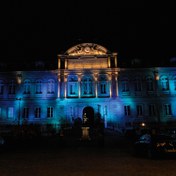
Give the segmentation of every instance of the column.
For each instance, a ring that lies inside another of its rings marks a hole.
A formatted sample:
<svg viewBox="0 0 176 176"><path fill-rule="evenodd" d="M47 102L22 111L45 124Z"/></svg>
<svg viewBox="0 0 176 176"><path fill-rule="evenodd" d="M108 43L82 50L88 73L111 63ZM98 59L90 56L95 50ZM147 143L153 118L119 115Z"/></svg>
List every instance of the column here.
<svg viewBox="0 0 176 176"><path fill-rule="evenodd" d="M109 55L108 57L108 68L112 67L111 66L111 60Z"/></svg>
<svg viewBox="0 0 176 176"><path fill-rule="evenodd" d="M115 78L116 86L115 85L116 88L116 96L118 96L118 73L115 74Z"/></svg>
<svg viewBox="0 0 176 176"><path fill-rule="evenodd" d="M110 74L108 75L109 87L110 93L110 97L112 97L112 75Z"/></svg>
<svg viewBox="0 0 176 176"><path fill-rule="evenodd" d="M81 75L79 73L78 78L78 96L80 99L81 93Z"/></svg>
<svg viewBox="0 0 176 176"><path fill-rule="evenodd" d="M64 98L68 97L67 96L67 75L64 75Z"/></svg>
<svg viewBox="0 0 176 176"><path fill-rule="evenodd" d="M115 68L117 68L117 53L113 53L114 59Z"/></svg>
<svg viewBox="0 0 176 176"><path fill-rule="evenodd" d="M60 90L61 84L60 74L59 76L58 74L58 97L60 97L60 93L61 89Z"/></svg>
<svg viewBox="0 0 176 176"><path fill-rule="evenodd" d="M95 96L97 99L98 95L98 74L96 73L94 74L95 84Z"/></svg>

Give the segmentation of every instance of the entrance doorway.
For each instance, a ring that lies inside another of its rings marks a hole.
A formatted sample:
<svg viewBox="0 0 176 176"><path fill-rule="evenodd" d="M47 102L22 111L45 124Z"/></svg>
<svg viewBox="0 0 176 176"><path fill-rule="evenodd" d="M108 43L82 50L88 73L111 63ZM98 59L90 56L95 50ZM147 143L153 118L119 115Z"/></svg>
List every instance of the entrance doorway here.
<svg viewBox="0 0 176 176"><path fill-rule="evenodd" d="M83 119L85 115L87 119L86 125L87 123L87 126L92 127L94 126L94 109L91 107L85 107L83 110Z"/></svg>

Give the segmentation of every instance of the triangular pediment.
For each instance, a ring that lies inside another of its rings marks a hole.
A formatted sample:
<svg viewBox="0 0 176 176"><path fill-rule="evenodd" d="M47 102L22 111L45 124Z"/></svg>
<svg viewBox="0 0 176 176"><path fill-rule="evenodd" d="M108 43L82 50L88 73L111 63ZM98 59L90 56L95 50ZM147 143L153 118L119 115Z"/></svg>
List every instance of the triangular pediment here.
<svg viewBox="0 0 176 176"><path fill-rule="evenodd" d="M106 55L108 51L107 50L106 48L100 45L92 43L81 43L83 44L79 44L75 46L74 46L67 50L66 54L71 55L69 56L74 56L89 55Z"/></svg>

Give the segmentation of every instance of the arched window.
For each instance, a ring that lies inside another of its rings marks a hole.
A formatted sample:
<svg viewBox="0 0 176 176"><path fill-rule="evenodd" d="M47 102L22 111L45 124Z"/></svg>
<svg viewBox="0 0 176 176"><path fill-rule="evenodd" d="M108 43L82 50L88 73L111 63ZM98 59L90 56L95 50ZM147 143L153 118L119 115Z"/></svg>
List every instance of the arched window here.
<svg viewBox="0 0 176 176"><path fill-rule="evenodd" d="M31 87L31 83L30 80L25 80L24 83L24 94L30 94Z"/></svg>
<svg viewBox="0 0 176 176"><path fill-rule="evenodd" d="M122 81L122 92L129 92L129 82L128 78L123 78Z"/></svg>
<svg viewBox="0 0 176 176"><path fill-rule="evenodd" d="M1 79L0 81L0 94L1 96L4 92L4 83Z"/></svg>
<svg viewBox="0 0 176 176"><path fill-rule="evenodd" d="M93 96L94 94L94 90L93 81L92 77L88 76L84 76L82 79L81 85L82 89L82 96Z"/></svg>
<svg viewBox="0 0 176 176"><path fill-rule="evenodd" d="M78 95L78 77L75 75L69 75L67 81L68 79L67 86L67 96L70 97L77 97Z"/></svg>
<svg viewBox="0 0 176 176"><path fill-rule="evenodd" d="M175 76L173 82L174 80L174 90L176 90L176 78Z"/></svg>
<svg viewBox="0 0 176 176"><path fill-rule="evenodd" d="M12 80L9 85L9 94L15 94L16 90L16 86L14 82L14 80Z"/></svg>
<svg viewBox="0 0 176 176"><path fill-rule="evenodd" d="M37 80L36 83L36 94L41 94L42 92L42 81L41 80Z"/></svg>
<svg viewBox="0 0 176 176"><path fill-rule="evenodd" d="M54 94L55 90L54 87L55 89L55 84L54 80L48 80L47 85L47 93L50 94Z"/></svg>
<svg viewBox="0 0 176 176"><path fill-rule="evenodd" d="M109 87L108 80L106 75L100 75L98 81L98 95L101 96L109 96Z"/></svg>
<svg viewBox="0 0 176 176"><path fill-rule="evenodd" d="M148 91L153 91L154 89L154 85L153 78L149 76L149 77L146 78L146 82L147 88L146 86L147 90Z"/></svg>
<svg viewBox="0 0 176 176"><path fill-rule="evenodd" d="M142 90L142 86L141 81L139 78L135 78L134 81L134 90L137 91L141 91Z"/></svg>
<svg viewBox="0 0 176 176"><path fill-rule="evenodd" d="M163 76L161 79L161 86L163 91L165 91L169 90L169 84L168 77L167 76Z"/></svg>

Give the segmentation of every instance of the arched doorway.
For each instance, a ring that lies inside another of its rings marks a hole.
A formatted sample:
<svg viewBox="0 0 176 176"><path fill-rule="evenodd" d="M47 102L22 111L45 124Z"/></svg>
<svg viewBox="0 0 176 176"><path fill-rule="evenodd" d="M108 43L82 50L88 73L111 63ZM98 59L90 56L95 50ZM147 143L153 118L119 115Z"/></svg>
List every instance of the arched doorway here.
<svg viewBox="0 0 176 176"><path fill-rule="evenodd" d="M87 119L86 125L90 127L93 127L94 125L94 109L93 108L88 106L89 107L85 107L83 110L83 119L85 115Z"/></svg>

